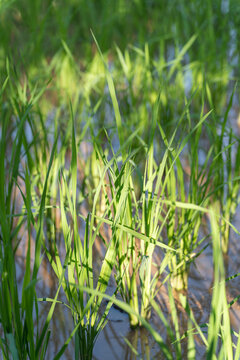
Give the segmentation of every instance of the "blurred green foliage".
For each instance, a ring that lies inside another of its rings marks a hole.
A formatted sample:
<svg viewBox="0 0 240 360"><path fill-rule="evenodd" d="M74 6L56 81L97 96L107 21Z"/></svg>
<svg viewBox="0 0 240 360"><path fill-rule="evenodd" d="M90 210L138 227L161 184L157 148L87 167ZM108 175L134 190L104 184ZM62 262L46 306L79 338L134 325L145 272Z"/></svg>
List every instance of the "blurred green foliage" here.
<svg viewBox="0 0 240 360"><path fill-rule="evenodd" d="M162 39L167 39L169 44L177 44L181 47L194 34L199 34L198 39L189 53L190 62L195 60L204 62L209 66L214 65L221 66L226 59L228 50L231 40L231 29L236 31L237 46L239 50L239 41L240 5L239 1L235 0L224 1L220 0L210 0L204 1L198 0L166 1L135 0L130 2L126 0L71 0L67 2L62 0L24 0L12 1L2 0L0 6L0 13L1 19L0 24L2 56L11 55L28 65L41 62L43 58L52 57L61 46L61 40L66 41L73 54L79 58L91 57L92 53L91 49L93 42L90 32L91 28L98 41L103 52L113 49L114 42L123 50L129 43L142 47L146 42L150 44L150 53L155 55L160 52L160 44Z"/></svg>

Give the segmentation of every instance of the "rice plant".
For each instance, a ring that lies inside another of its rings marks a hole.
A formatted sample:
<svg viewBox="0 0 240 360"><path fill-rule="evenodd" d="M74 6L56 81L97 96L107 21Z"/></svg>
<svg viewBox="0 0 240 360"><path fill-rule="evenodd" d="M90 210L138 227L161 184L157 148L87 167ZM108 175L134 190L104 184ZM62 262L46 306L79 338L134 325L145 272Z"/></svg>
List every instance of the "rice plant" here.
<svg viewBox="0 0 240 360"><path fill-rule="evenodd" d="M187 351L186 353L187 359L196 359L196 342L197 338L201 339L205 349L204 356L207 359L231 359L238 360L240 351L240 333L233 332L231 328L229 313L229 308L233 303L228 304L227 300L225 274L223 256L221 246L219 227L218 223L220 219L219 209L215 208L202 208L202 211L209 213L210 217L211 233L213 245L214 278L212 298L211 304L212 308L208 323L202 324L197 323L193 312L188 302L186 295L179 293L179 299L188 318L186 331L182 334L180 330L179 321L176 309L176 303L171 286L168 286L168 294L171 313L172 326L165 317L159 305L155 300L151 299L151 305L159 318L164 325L171 342L168 346L163 338L146 319L139 314L135 312L133 308L124 302L112 298L105 294L104 297L111 299L116 305L128 313L132 313L139 318L139 322L149 331L158 345L163 355L166 359L182 359L183 353L182 343L187 339ZM97 295L96 290L85 288L82 289L88 293ZM131 348L133 344L128 344ZM136 352L135 347L132 351Z"/></svg>
<svg viewBox="0 0 240 360"><path fill-rule="evenodd" d="M49 178L56 148L57 140L54 142L44 181L41 200L36 212L38 218L35 224L32 208L32 190L29 171L31 165L23 160L23 150L30 151L24 135L25 125L34 102L40 93L33 94L29 102L23 103L16 92L12 104L1 118L1 186L1 260L1 280L0 284L1 298L0 314L2 335L0 342L2 354L5 359L16 358L40 358L45 356L49 340L50 333L47 328L54 310L56 299L54 299L52 306L46 319L42 331L37 331L34 327L33 315L34 311L38 314L38 304L36 300L36 286L38 279L38 273L41 262L41 250L44 239L43 230L43 222ZM27 230L27 253L24 279L21 289L21 300L17 283L17 274L15 262L16 251L21 244L20 233L26 222ZM12 126L11 121L14 114L16 118L16 135L13 140L11 156L8 156L8 127ZM31 248L31 233L33 227L36 231L35 252L33 267L30 260ZM7 85L7 79L2 89L2 96ZM21 203L20 213L15 213ZM17 198L18 190L22 199ZM39 326L39 320L37 316L37 329ZM22 181L25 187L22 191ZM10 82L13 82L9 74ZM8 167L8 174L5 173Z"/></svg>
<svg viewBox="0 0 240 360"><path fill-rule="evenodd" d="M229 240L230 224L232 223L239 201L239 174L240 152L240 147L239 138L233 133L232 129L227 129L227 122L230 110L232 106L234 93L235 95L236 87L235 86L228 103L227 109L226 109L222 123L218 126L216 117L214 117L215 123L217 127L212 127L212 130L214 142L214 157L211 171L214 176L214 193L215 201L220 204L220 207L223 218L221 228L221 241L223 253L227 253L229 246ZM210 104L212 104L212 99L210 90L208 87L208 96ZM219 128L220 134L217 131Z"/></svg>
<svg viewBox="0 0 240 360"><path fill-rule="evenodd" d="M123 299L133 308L134 312L129 314L131 327L134 327L140 324L136 314L141 313L141 316L146 319L150 317L151 312L150 305L150 299L154 297L159 274L158 270L152 278L152 271L153 263L152 258L155 246L172 251L170 247L165 245L161 240L161 233L167 217L163 218L163 205L161 197L157 197L161 185L164 172L164 168L167 158L168 148L163 158L163 162L157 167L154 162L153 153L153 138L156 126L158 106L156 105L152 126L149 137L149 148L146 158L146 162L144 174L142 181L142 193L138 202L135 190L133 176L134 167L133 156L138 152L136 150L129 154L123 163L120 162L120 169L118 163L120 161L112 148L113 157L110 163L107 159L107 156L97 147L98 156L106 167L108 171L108 182L105 187L109 187L110 192L103 188L106 204L109 211L104 212L108 215L108 219L102 220L107 224L111 225L113 238L117 248L116 281ZM124 154L127 146L130 145L133 139L136 134L132 134L127 141L121 146L120 151ZM140 302L138 298L138 282L140 290ZM164 221L160 225L160 220ZM123 157L119 156L121 161Z"/></svg>
<svg viewBox="0 0 240 360"><path fill-rule="evenodd" d="M199 230L202 223L202 216L201 207L206 206L208 202L208 188L210 184L210 180L207 168L211 149L203 166L199 170L198 159L198 148L202 127L210 112L205 115L201 114L200 119L193 128L191 121L188 135L183 137L176 148L172 147L168 154L165 171L166 173L165 180L163 184L163 193L166 194L164 201L169 208L169 212L166 225L168 240L168 245L176 250L175 254L171 253L167 255L164 261L168 261L171 279L171 283L174 289L178 290L187 289L188 285L188 275L189 267L195 256L197 256L197 248L205 239L199 239ZM185 183L186 176L181 162L180 155L187 143L189 153L188 157L190 165L190 178L189 189L186 188ZM160 127L161 134L166 147L170 148L174 135L171 139L169 143L162 127ZM189 102L186 107L186 112L188 113ZM181 119L178 125L181 125ZM191 140L194 135L194 141ZM185 112L181 118L183 119Z"/></svg>
<svg viewBox="0 0 240 360"><path fill-rule="evenodd" d="M112 303L109 303L104 311L100 309L102 301L102 297L85 296L81 288L86 286L92 289L96 288L100 292L104 294L107 288L108 284L116 258L116 245L113 239L108 246L99 274L93 263L93 249L94 243L99 232L100 222L95 226L95 213L98 200L100 195L100 191L106 170L104 170L98 186L95 190L92 212L85 219L78 212L77 193L78 189L77 182L78 175L77 164L78 155L73 115L72 112L72 155L69 180L67 182L66 171L62 170L59 174L59 183L60 203L61 219L65 248L65 258L62 254L55 241L54 244L54 255L46 246L45 250L59 282L63 289L67 299L67 305L71 310L74 321L75 327L67 342L63 346L56 357L59 358L63 353L69 341L75 334L75 358L84 359L92 359L92 354L95 341L99 332L105 325L107 320L106 317ZM79 221L80 217L84 219L84 228L83 230L79 229ZM81 238L80 233L84 230L84 239ZM98 277L97 284L94 280L94 275Z"/></svg>
<svg viewBox="0 0 240 360"><path fill-rule="evenodd" d="M192 311L184 298L182 299L192 324L192 330L188 331L184 336L188 336L192 332L199 335L203 341L205 348L205 357L208 359L233 359L235 360L239 358L240 346L240 331L237 333L232 330L230 321L229 310L233 303L235 302L227 303L226 285L224 264L223 253L221 243L221 236L219 230L220 213L218 207L214 207L209 210L211 229L211 234L213 242L214 279L211 306L212 307L208 323L199 325L197 324Z"/></svg>

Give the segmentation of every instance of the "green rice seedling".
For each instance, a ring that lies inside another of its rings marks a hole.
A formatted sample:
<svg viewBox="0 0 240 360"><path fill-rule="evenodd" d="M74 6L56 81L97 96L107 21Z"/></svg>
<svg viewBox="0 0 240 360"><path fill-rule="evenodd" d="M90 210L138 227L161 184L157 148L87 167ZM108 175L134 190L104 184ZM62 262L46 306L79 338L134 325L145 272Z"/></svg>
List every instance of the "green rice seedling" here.
<svg viewBox="0 0 240 360"><path fill-rule="evenodd" d="M224 253L227 253L229 248L229 239L230 225L229 225L232 221L236 211L237 206L239 203L240 176L239 170L240 168L240 144L239 139L236 140L238 144L237 145L236 153L233 155L234 148L233 143L233 136L232 131L230 131L228 148L226 150L226 159L227 181L226 197L222 205L223 220L222 233L222 249ZM232 156L235 156L235 163L232 159Z"/></svg>
<svg viewBox="0 0 240 360"><path fill-rule="evenodd" d="M150 300L154 295L157 282L157 274L152 277L152 271L153 263L152 258L155 247L158 246L170 250L172 249L165 245L159 240L167 215L164 220L162 215L163 207L161 198L157 197L162 181L168 150L167 149L162 162L159 167L156 166L153 156L153 139L156 123L158 106L156 105L152 128L151 128L147 158L144 177L142 181L143 185L142 194L138 202L136 197L132 174L134 169L132 159L136 152L136 150L129 154L126 160L122 163L122 157L118 155L130 145L136 134L132 134L116 154L112 148L113 159L109 162L106 156L99 147L95 147L98 155L108 170L108 182L109 192L103 188L107 205L112 203L107 219L102 219L105 223L111 225L112 229L112 235L116 245L118 262L116 265L116 281L123 299L134 309L134 314L129 314L131 327L140 326L138 317L135 315L141 312L141 316L147 319L150 317ZM138 281L140 285L140 302L138 298ZM161 219L162 225L158 225ZM113 166L109 165L113 162Z"/></svg>
<svg viewBox="0 0 240 360"><path fill-rule="evenodd" d="M224 265L220 241L220 236L218 222L214 211L219 213L219 209L213 209L210 213L210 218L212 231L213 243L213 251L214 273L214 284L212 298L212 307L209 320L208 335L207 359L221 358L224 359L233 359L232 339L230 325L229 310L227 304L225 284L225 276ZM220 349L218 349L218 342L221 341ZM220 340L219 338L218 333L222 334Z"/></svg>
<svg viewBox="0 0 240 360"><path fill-rule="evenodd" d="M203 192L201 192L202 188L201 184L197 184L197 176L193 175L194 181L193 187L197 185L198 189L195 193L195 197L192 189L189 191L189 195L187 198L186 193L182 165L179 157L176 161L176 170L172 166L172 162L170 159L170 166L172 169L169 174L169 179L167 185L167 195L172 204L167 223L167 233L169 246L179 250L176 254L170 254L169 264L169 268L171 276L171 283L173 288L177 290L187 289L188 285L188 274L190 265L196 255L196 250L202 241L199 238L199 232L202 221L202 213L193 205L192 208L190 204L195 204L191 198L194 197L196 201L200 206L205 202L206 198L201 198ZM183 208L175 206L178 197L183 204ZM186 197L190 207L185 206ZM196 162L192 167L195 166Z"/></svg>
<svg viewBox="0 0 240 360"><path fill-rule="evenodd" d="M166 249L170 252L171 248L160 241L161 237L161 233L167 220L168 214L164 214L164 208L165 202L157 195L160 191L169 149L167 149L161 164L156 166L153 156L153 140L154 128L150 134L150 146L147 158L144 176L142 180L142 193L140 199L137 201L132 177L133 169L131 164L134 153L128 157L127 162L118 167L117 156L112 149L114 157L113 167L111 167L105 155L98 150L99 156L108 168L108 185L110 188L110 194L105 190L105 197L109 205L114 198L112 209L108 214L108 219L102 220L107 224L111 225L113 234L116 238L118 261L116 265L116 279L122 298L134 309L134 314L129 314L131 327L140 325L138 317L135 314L141 313L141 316L148 320L151 312L150 301L154 297L159 274L158 270L153 277L152 272L154 266L152 257L156 246ZM127 142L131 143L132 139L130 137Z"/></svg>
<svg viewBox="0 0 240 360"><path fill-rule="evenodd" d="M220 240L220 235L218 221L220 220L219 209L214 208L208 209L199 207L199 211L208 212L210 216L213 244L214 279L212 299L212 306L208 324L198 324L190 307L186 296L180 293L179 298L188 318L188 323L186 331L182 336L180 330L179 319L177 314L176 307L171 286L168 287L169 300L173 329L169 322L164 316L158 304L152 299L151 304L154 309L166 328L167 333L172 343L167 345L166 341L161 336L140 314L135 313L143 325L151 334L163 353L166 359L182 359L183 353L182 341L187 338L188 343L187 348L187 352L183 354L187 359L192 360L196 359L196 335L200 338L205 349L204 357L207 359L231 359L238 360L240 352L240 333L234 333L231 329L229 314L229 307L232 305L227 303L225 280L224 264ZM126 312L134 312L131 306L119 300L113 299L111 300ZM238 338L236 345L233 340L233 334ZM95 292L91 289L82 289L93 294ZM106 294L104 297L108 297Z"/></svg>
<svg viewBox="0 0 240 360"><path fill-rule="evenodd" d="M173 326L172 328L171 323L168 318L165 317L162 311L156 301L152 299L151 301L151 305L159 318L166 328L167 340L164 339L164 335L159 333L148 321L137 312L127 303L112 297L106 294L102 294L94 289L86 288L82 288L82 291L89 293L96 296L97 295L107 299L129 314L138 317L139 321L146 329L153 338L160 350L161 356L164 356L165 359L171 360L175 359L180 360L182 359L183 351L181 341L183 338L180 334L179 321L171 287L169 285L168 289L170 302L171 319ZM196 329L192 326L192 319L189 318L188 325L188 340L187 359L191 360L195 360L195 356L196 352L195 350L194 333L196 333ZM137 349L132 346L134 345L130 344L129 345L133 352L137 355ZM183 295L183 301L182 299L183 304L186 299ZM145 355L151 357L149 352ZM197 329L199 328L197 325Z"/></svg>
<svg viewBox="0 0 240 360"><path fill-rule="evenodd" d="M93 349L98 333L102 330L106 323L106 317L112 303L108 304L101 315L102 297L86 296L80 288L86 286L92 289L96 289L104 294L107 288L108 284L116 259L116 245L114 237L111 240L107 247L106 252L99 274L97 269L94 267L93 250L94 243L99 232L99 229L103 221L101 220L95 225L97 206L101 190L106 173L107 167L102 170L100 180L96 187L92 207L92 212L85 218L78 213L77 202L77 159L78 155L73 116L72 113L72 155L70 171L69 182L67 180L66 171L62 171L59 178L60 204L61 218L65 247L65 257L64 261L65 267L62 264L62 255L60 250L56 243L54 243L54 255L46 248L47 255L55 273L60 281L70 307L74 321L75 327L69 339L63 346L58 356L62 354L71 338L75 335L75 357L82 359L91 359ZM84 223L84 229L79 229L79 223L80 215ZM82 241L80 233L84 230L84 238ZM106 211L110 211L107 207Z"/></svg>
<svg viewBox="0 0 240 360"><path fill-rule="evenodd" d="M127 227L134 229L132 215L132 196L132 192L129 191L132 171L132 166L129 160L132 158L130 154L124 163L120 171L119 170L117 162L117 157L113 152L113 160L109 162L101 150L95 147L99 158L101 159L107 170L109 192L106 186L103 187L103 197L106 202L107 211L103 214L102 219L97 217L98 222L102 221L111 226L112 238L111 240L114 244L117 258L118 256L118 264L116 264L117 272L117 284L123 297L133 308L138 310L138 299L136 277L136 269L139 265L136 256L136 243L133 235L126 232ZM131 325L135 327L137 319L136 318L130 319ZM119 227L119 223L124 226L125 230ZM107 219L103 218L107 215Z"/></svg>
<svg viewBox="0 0 240 360"><path fill-rule="evenodd" d="M224 263L221 242L220 228L219 224L220 220L219 209L217 207L209 209L211 227L212 231L211 234L213 242L214 283L213 284L212 305L208 324L198 324L190 307L185 296L180 293L180 300L189 318L190 325L188 331L177 341L182 341L185 337L190 337L194 340L193 335L198 335L201 339L203 344L206 349L205 354L206 359L232 359L236 360L239 358L240 350L240 331L237 333L232 331L230 322L229 311L231 305L240 297L238 297L229 304L227 303L226 286ZM237 340L235 343L232 336L236 336ZM229 281L232 277L226 280Z"/></svg>
<svg viewBox="0 0 240 360"><path fill-rule="evenodd" d="M1 116L1 145L0 160L1 166L0 189L1 196L0 197L0 209L1 241L0 251L1 271L0 283L1 299L1 305L0 309L1 315L1 326L4 336L0 339L2 352L7 359L12 355L17 355L21 353L26 354L26 342L22 342L23 328L23 324L21 321L21 314L19 297L16 282L16 271L14 257L14 248L12 244L14 232L13 226L14 212L14 208L15 204L11 204L12 197L14 193L14 179L18 177L19 167L20 151L22 143L23 124L26 119L23 112L18 128L18 131L13 144L13 149L9 163L9 174L12 175L7 182L6 167L7 159L7 129L10 122L11 114L9 110L4 112L4 117ZM2 107L2 95L7 83L6 79L1 92L1 109Z"/></svg>
<svg viewBox="0 0 240 360"><path fill-rule="evenodd" d="M131 129L138 127L140 135L146 143L147 141L149 122L153 114L153 104L158 100L159 84L161 89L159 99L161 110L158 115L165 132L169 134L173 131L176 125L176 119L181 114L184 103L184 74L185 70L182 63L184 58L196 39L198 35L193 35L180 51L178 42L176 43L175 50L175 58L170 61L166 58L164 51L168 36L164 36L161 40L161 53L159 57L151 57L150 48L150 44L146 43L143 48L134 46L130 46L131 52L127 50L123 53L117 47L117 52L122 69L116 70L116 83L118 87L119 101L121 108L121 112L125 120L126 126ZM119 71L125 73L120 88L119 85L120 80L117 76ZM158 146L158 141L155 141L155 146ZM156 133L156 140L158 135Z"/></svg>
<svg viewBox="0 0 240 360"><path fill-rule="evenodd" d="M154 162L154 151L153 142L156 129L159 106L159 103L156 103L153 118L152 126L149 138L149 145L146 164L144 174L142 195L140 199L142 206L141 232L145 234L149 240L141 244L141 255L142 259L139 272L140 280L140 286L142 299L141 312L141 316L148 319L150 315L150 302L153 298L158 279L155 275L152 279L152 259L156 244L150 239L162 239L162 231L168 220L169 215L169 211L165 211L164 206L165 205L162 196L164 185L164 174L168 158L171 151L172 143L174 139L174 134L172 137L163 155L162 160L159 165ZM175 255L172 251L173 247L169 245L169 254ZM164 271L164 264L161 268L160 272Z"/></svg>
<svg viewBox="0 0 240 360"><path fill-rule="evenodd" d="M114 200L112 222L113 240L117 247L119 263L119 274L117 275L121 281L120 285L122 290L122 294L135 310L138 313L138 299L136 277L136 265L135 244L134 237L130 234L128 234L115 226L119 222L132 228L132 202L129 191L131 180L132 165L126 161L126 148L124 145L124 129L122 125L122 121L116 96L114 84L111 76L106 66L106 75L109 89L113 105L122 157L123 166L120 172L116 161L114 161L114 169L109 173L110 179L110 187L111 195ZM138 325L138 320L136 316L130 317L130 322L132 327ZM93 37L104 62L103 56L96 40L92 32ZM130 259L132 262L132 271L130 271ZM101 158L106 161L105 157ZM107 168L110 166L106 163Z"/></svg>
<svg viewBox="0 0 240 360"><path fill-rule="evenodd" d="M36 100L41 92L32 94L29 102L25 102L15 93L7 107L1 120L1 152L0 156L1 170L0 189L1 197L1 218L0 223L1 227L0 266L1 277L0 284L1 299L0 310L0 316L1 332L0 345L4 359L44 358L49 340L48 324L51 318L56 302L54 301L42 331L40 332L34 328L33 314L35 309L37 317L37 327L39 326L38 309L35 290L38 279L38 272L41 262L41 253L43 238L43 221L48 184L48 180L56 148L57 138L54 143L44 183L40 206L35 210L38 217L36 224L32 210L32 191L29 170L30 166L27 162L30 158L30 150L27 146L24 135L25 124ZM27 221L27 253L25 273L22 288L18 286L15 259L16 252L22 241L16 241L19 233L24 226ZM9 158L7 139L9 127L15 116L16 134L12 141ZM33 226L36 230L35 253L33 268L30 263L31 245L30 237ZM16 213L16 208L20 206L16 196L17 187L22 196L23 202L20 213ZM29 153L24 164L22 150L26 148ZM22 181L26 189L22 190ZM20 301L20 291L22 299Z"/></svg>
<svg viewBox="0 0 240 360"><path fill-rule="evenodd" d="M238 138L233 134L232 130L227 131L227 125L229 113L232 106L233 97L236 90L236 85L230 98L227 108L225 112L223 121L220 125L220 135L216 132L217 122L217 118L214 119L215 126L212 129L214 144L214 154L215 156L212 163L212 172L214 176L213 183L214 181L214 190L213 195L216 202L220 204L220 210L223 218L221 228L222 247L223 253L227 253L229 248L229 238L230 224L232 221L239 201L240 161L240 143ZM210 90L208 87L208 98L211 105L212 103L212 99ZM226 141L226 136L227 138L227 144Z"/></svg>
<svg viewBox="0 0 240 360"><path fill-rule="evenodd" d="M139 211L133 184L132 173L133 169L130 161L132 155L127 156L126 150L126 146L133 137L134 134L128 138L128 141L124 143L124 130L118 105L113 81L109 72L106 67L106 75L114 110L123 163L119 171L117 160L115 160L113 169L109 169L109 182L111 194L113 200L113 210L111 216L113 235L116 241L118 254L117 279L120 286L122 296L125 300L133 308L135 313L139 313L139 307L137 283L138 275L140 283L141 299L140 312L145 319L150 316L149 299L153 294L156 283L156 278L151 280L152 257L155 246L158 243L161 247L166 248L164 244L158 241L160 235L163 227L159 226L159 218L162 219L161 212L162 208L158 201L152 201L153 193L153 183L155 179L157 183L155 191L157 195L159 190L166 160L166 153L163 162L156 171L153 157L153 140L157 122L158 110L158 103L156 104L149 139L149 149L147 157L143 186L143 196L140 200L142 203L142 218L140 222L140 235L136 231L136 226L133 214L133 204L138 218L139 218ZM130 314L130 323L132 327L139 325L138 318L134 315ZM137 243L132 231L142 240L139 253L137 250ZM104 154L100 155L103 161L108 168L109 166L108 162ZM119 227L123 225L125 228L129 228L129 231L124 231ZM94 39L102 56L101 51L95 38ZM115 159L116 159L113 149L112 150ZM111 202L109 198L108 203Z"/></svg>
<svg viewBox="0 0 240 360"><path fill-rule="evenodd" d="M209 210L213 244L214 281L213 286L211 309L209 320L209 323L201 325L197 324L193 314L185 298L182 297L182 301L191 321L193 326L192 331L200 336L206 349L205 355L206 359L231 359L238 360L240 353L240 332L236 333L232 331L230 322L229 309L232 303L228 304L227 302L226 285L224 264L222 247L221 242L221 236L219 230L220 212L219 208L215 207ZM237 339L236 343L233 339L233 334ZM206 327L206 331L202 330ZM205 335L207 332L207 338Z"/></svg>
<svg viewBox="0 0 240 360"><path fill-rule="evenodd" d="M168 261L169 271L170 269L172 287L178 290L187 289L188 285L188 273L190 264L197 255L196 249L202 243L204 239L199 239L199 231L202 221L202 216L201 207L206 206L208 201L208 188L210 185L210 176L207 171L208 161L211 153L211 149L203 166L199 169L198 160L198 146L203 123L210 113L205 115L201 114L199 122L193 127L189 122L189 134L185 136L176 148L172 147L168 154L168 158L166 164L166 174L162 190L166 195L165 203L170 205L166 226L169 246L177 250L175 254L171 253L167 256L164 262ZM185 185L184 170L181 162L180 155L187 143L189 143L190 177L189 190ZM159 128L166 147L170 148L168 141L162 127ZM194 140L191 139L194 133ZM177 202L180 205L176 206Z"/></svg>
<svg viewBox="0 0 240 360"><path fill-rule="evenodd" d="M122 81L121 87L118 91L120 104L122 116L126 119L125 122L126 126L131 129L138 128L139 132L145 141L146 129L148 126L148 122L151 117L151 108L157 99L159 88L159 80L158 73L154 74L154 68L150 56L149 44L145 43L143 50L135 47L131 47L131 52L126 49L124 55L117 46L117 52L121 68L116 70L116 83L119 89L119 82ZM119 72L123 74L122 80L117 77ZM116 66L118 65L116 61Z"/></svg>
<svg viewBox="0 0 240 360"><path fill-rule="evenodd" d="M173 360L172 350L168 348L161 335L161 334L152 327L147 320L140 315L139 312L135 312L135 310L128 304L127 303L112 297L106 294L102 294L102 293L94 289L84 287L80 289L84 292L107 299L116 305L124 311L129 314L132 314L132 318L136 317L139 319L139 323L141 323L151 334L158 345L162 351L166 359ZM168 323L165 319L165 322L168 326Z"/></svg>

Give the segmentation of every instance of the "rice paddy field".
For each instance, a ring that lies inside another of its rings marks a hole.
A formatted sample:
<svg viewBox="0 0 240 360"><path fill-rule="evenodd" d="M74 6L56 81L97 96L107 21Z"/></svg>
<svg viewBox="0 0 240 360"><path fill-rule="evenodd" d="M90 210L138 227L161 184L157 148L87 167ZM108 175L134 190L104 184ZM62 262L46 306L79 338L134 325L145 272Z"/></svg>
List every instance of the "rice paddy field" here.
<svg viewBox="0 0 240 360"><path fill-rule="evenodd" d="M240 2L236 0L173 0L169 1L147 0L0 0L0 359L73 359L88 360L139 359L240 360L240 110L239 83L240 71Z"/></svg>

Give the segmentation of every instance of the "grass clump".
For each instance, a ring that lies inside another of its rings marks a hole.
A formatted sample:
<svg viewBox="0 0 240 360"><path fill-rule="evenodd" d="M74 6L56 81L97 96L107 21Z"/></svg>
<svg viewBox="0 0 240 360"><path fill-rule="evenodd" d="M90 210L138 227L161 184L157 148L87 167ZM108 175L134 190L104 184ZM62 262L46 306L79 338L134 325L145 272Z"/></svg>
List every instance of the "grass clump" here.
<svg viewBox="0 0 240 360"><path fill-rule="evenodd" d="M49 178L56 148L56 141L54 142L44 181L41 202L36 210L37 218L35 222L31 206L32 200L32 191L28 166L23 168L21 164L23 157L22 151L29 152L24 131L27 120L34 102L39 95L39 93L32 96L28 103L22 103L17 93L12 105L7 108L1 120L1 167L2 171L1 182L1 279L0 287L1 291L1 324L3 335L0 341L2 353L5 359L16 358L36 358L45 356L50 334L48 327L56 302L54 301L48 316L44 321L44 326L42 331L35 333L33 318L34 310L38 315L38 307L35 290L38 279L38 273L41 262L41 244L44 238L43 231L43 222ZM24 279L20 289L18 284L15 260L16 253L21 244L21 230L26 222L27 250ZM7 141L9 135L7 129L14 125L16 129L16 135L11 145L12 149L11 155L9 158ZM33 227L36 231L34 260L32 267L30 262L31 246L31 233ZM7 80L2 89L1 107L3 107L3 97ZM12 124L12 117L15 117L15 123ZM39 320L37 316L37 329L39 326ZM17 192L22 199L20 201ZM21 188L24 183L23 191ZM8 168L8 174L5 173ZM21 206L19 210L19 201Z"/></svg>

